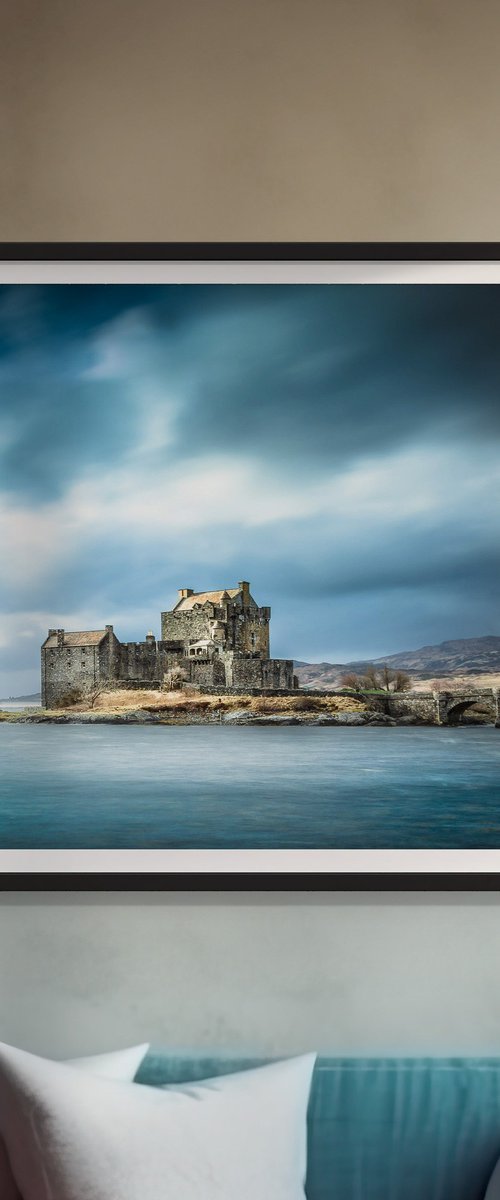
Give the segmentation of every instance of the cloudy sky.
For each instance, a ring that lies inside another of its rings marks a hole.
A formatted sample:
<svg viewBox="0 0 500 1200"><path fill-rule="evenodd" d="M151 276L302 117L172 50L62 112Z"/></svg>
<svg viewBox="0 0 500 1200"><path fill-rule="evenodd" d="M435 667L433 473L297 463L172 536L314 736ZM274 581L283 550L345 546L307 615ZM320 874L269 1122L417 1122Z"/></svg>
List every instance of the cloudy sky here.
<svg viewBox="0 0 500 1200"><path fill-rule="evenodd" d="M159 612L175 603L177 587L218 588L249 578L257 602L272 605L272 653L312 661L339 661L380 655L452 638L500 634L499 577L500 288L487 286L16 286L0 288L0 547L0 696L37 689L40 644L48 627L97 628L111 622L122 639L142 639L150 627L159 635Z"/></svg>

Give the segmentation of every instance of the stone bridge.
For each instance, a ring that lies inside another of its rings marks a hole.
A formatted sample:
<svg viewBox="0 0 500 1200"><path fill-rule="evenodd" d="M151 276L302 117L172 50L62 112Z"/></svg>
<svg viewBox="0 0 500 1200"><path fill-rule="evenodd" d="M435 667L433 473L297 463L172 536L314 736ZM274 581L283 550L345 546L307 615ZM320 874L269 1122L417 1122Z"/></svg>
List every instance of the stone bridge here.
<svg viewBox="0 0 500 1200"><path fill-rule="evenodd" d="M442 725L451 725L459 723L461 718L470 712L471 718L474 712L482 716L484 722L494 724L499 721L499 691L491 688L471 688L444 691L393 693L384 698L385 710L390 716L397 717L414 716L423 720Z"/></svg>
<svg viewBox="0 0 500 1200"><path fill-rule="evenodd" d="M500 691L490 688L463 688L454 690L421 692L382 693L364 692L355 693L358 699L365 700L369 707L396 718L416 718L426 724L446 725L457 724L471 709L471 717L474 710L485 724L494 724L500 721L499 703ZM198 690L204 694L239 694L261 696L325 697L339 696L354 697L351 689L301 689L297 690L277 689L218 687L200 686Z"/></svg>

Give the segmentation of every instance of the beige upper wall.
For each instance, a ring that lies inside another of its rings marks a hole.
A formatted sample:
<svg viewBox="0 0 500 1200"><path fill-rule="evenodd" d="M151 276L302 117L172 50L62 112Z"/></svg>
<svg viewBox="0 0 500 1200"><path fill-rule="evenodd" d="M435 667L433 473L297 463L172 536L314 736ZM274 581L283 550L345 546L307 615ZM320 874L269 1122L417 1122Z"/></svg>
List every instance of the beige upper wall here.
<svg viewBox="0 0 500 1200"><path fill-rule="evenodd" d="M500 10L497 0L443 0L199 0L20 0L3 6L0 36L1 141L0 239L7 240L351 240L497 239L500 235L500 188L498 55Z"/></svg>

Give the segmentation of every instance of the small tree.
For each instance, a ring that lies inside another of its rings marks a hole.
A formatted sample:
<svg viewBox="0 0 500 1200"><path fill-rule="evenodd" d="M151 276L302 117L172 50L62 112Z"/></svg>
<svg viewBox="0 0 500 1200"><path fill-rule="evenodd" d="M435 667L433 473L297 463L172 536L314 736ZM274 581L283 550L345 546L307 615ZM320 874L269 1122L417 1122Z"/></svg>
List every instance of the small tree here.
<svg viewBox="0 0 500 1200"><path fill-rule="evenodd" d="M384 665L381 684L382 689L388 692L402 692L410 690L412 686L412 682L410 676L405 672L398 670L393 670Z"/></svg>
<svg viewBox="0 0 500 1200"><path fill-rule="evenodd" d="M373 690L377 691L382 689L382 685L379 673L374 666L369 666L366 670L363 679L363 683L365 690Z"/></svg>
<svg viewBox="0 0 500 1200"><path fill-rule="evenodd" d="M353 672L349 672L342 675L340 681L342 687L357 692L362 691L364 682L362 677Z"/></svg>
<svg viewBox="0 0 500 1200"><path fill-rule="evenodd" d="M185 672L178 666L173 666L164 676L164 687L169 691L180 690L183 686L186 680Z"/></svg>
<svg viewBox="0 0 500 1200"><path fill-rule="evenodd" d="M104 689L100 684L94 684L96 685L86 687L82 691L81 695L84 702L91 710L95 709L98 700L103 693Z"/></svg>

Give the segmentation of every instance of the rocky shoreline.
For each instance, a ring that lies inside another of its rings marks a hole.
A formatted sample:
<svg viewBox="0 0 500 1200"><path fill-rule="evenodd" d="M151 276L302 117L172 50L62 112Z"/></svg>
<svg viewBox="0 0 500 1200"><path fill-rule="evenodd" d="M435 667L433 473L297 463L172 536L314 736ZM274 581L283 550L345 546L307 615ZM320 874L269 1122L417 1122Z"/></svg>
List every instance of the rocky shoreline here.
<svg viewBox="0 0 500 1200"><path fill-rule="evenodd" d="M243 709L229 712L220 712L177 714L161 710L157 712L141 709L118 713L89 712L60 714L46 714L42 711L32 712L10 713L0 712L0 721L21 724L135 725L183 726L190 725L311 726L368 727L407 727L411 726L432 727L437 722L427 721L421 717L411 715L395 718L376 711L354 712L341 712L334 714L256 714ZM492 725L493 722L470 721L469 726Z"/></svg>

